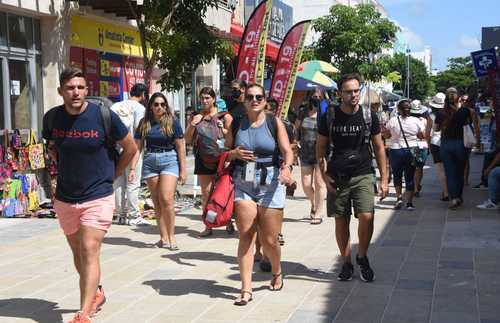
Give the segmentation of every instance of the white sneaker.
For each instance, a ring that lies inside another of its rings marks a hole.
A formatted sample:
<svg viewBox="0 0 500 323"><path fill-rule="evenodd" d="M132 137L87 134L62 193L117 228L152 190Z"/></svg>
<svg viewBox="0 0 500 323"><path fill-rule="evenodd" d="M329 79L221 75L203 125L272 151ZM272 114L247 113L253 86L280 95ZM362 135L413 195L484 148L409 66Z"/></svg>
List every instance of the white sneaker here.
<svg viewBox="0 0 500 323"><path fill-rule="evenodd" d="M499 205L495 204L495 203L488 199L488 200L479 205L477 205L477 208L482 209L492 210L496 210L499 209Z"/></svg>
<svg viewBox="0 0 500 323"><path fill-rule="evenodd" d="M141 217L137 217L137 218L129 220L128 223L130 225L140 226L141 225L150 225L150 223L148 221Z"/></svg>

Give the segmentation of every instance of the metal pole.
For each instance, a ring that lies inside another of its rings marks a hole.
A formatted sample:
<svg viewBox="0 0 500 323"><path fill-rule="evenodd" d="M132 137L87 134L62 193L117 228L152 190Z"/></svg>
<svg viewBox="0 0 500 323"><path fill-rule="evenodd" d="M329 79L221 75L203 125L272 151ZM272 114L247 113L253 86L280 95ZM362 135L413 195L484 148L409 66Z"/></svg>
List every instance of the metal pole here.
<svg viewBox="0 0 500 323"><path fill-rule="evenodd" d="M406 85L407 89L406 90L406 96L409 100L410 96L410 50L411 49L407 48L407 76Z"/></svg>

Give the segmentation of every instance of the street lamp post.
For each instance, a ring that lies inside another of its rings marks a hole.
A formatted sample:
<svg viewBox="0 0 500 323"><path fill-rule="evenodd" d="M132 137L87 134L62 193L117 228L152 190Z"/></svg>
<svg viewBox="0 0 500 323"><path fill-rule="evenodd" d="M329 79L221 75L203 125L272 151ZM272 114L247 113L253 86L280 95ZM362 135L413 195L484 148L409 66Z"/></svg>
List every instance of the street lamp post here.
<svg viewBox="0 0 500 323"><path fill-rule="evenodd" d="M409 100L410 96L410 52L411 52L409 47L408 46L406 50L407 56L407 69L406 86L406 96Z"/></svg>

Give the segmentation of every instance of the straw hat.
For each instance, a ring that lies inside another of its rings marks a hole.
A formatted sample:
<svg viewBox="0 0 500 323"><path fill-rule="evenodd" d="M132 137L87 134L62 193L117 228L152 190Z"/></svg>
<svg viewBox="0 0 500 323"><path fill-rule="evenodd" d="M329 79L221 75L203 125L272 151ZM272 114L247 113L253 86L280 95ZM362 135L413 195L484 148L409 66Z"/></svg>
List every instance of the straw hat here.
<svg viewBox="0 0 500 323"><path fill-rule="evenodd" d="M437 92L434 97L430 100L429 105L434 108L440 109L444 108L444 104L446 96L444 93L440 92Z"/></svg>

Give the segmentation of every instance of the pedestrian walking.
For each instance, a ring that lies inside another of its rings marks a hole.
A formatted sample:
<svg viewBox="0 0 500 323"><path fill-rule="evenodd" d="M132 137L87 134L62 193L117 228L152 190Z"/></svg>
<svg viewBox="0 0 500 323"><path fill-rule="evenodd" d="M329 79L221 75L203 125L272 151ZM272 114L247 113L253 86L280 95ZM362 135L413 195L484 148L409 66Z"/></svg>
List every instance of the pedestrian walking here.
<svg viewBox="0 0 500 323"><path fill-rule="evenodd" d="M113 179L122 175L137 150L132 137L128 130L117 115L108 109L84 101L88 91L86 79L82 71L76 68L69 68L62 71L59 78L60 84L58 92L63 98L64 104L53 108L46 113L43 120L43 138L48 141L48 147L51 157L57 161L58 172L54 206L61 227L72 251L74 264L79 275L80 295L80 309L69 323L90 322L90 317L96 314L105 301L104 291L100 284L100 252L103 239L112 222L115 203L113 191ZM123 150L116 160L115 148L111 141L118 143Z"/></svg>
<svg viewBox="0 0 500 323"><path fill-rule="evenodd" d="M441 92L437 92L434 96L430 101L429 104L432 110L430 117L432 122L431 128L430 143L430 151L432 155L438 178L442 191L440 200L447 202L449 201L449 196L445 173L440 151L441 139L441 131L436 129L435 122L436 118L440 111L444 108L444 104L446 95Z"/></svg>
<svg viewBox="0 0 500 323"><path fill-rule="evenodd" d="M475 103L473 98L467 94L465 94L460 97L459 101L462 106L469 109L472 120L472 127L474 134L476 142L474 146L478 151L480 148L480 120L475 108ZM469 185L470 163L470 158L472 151L472 147L466 147L466 151L467 155L464 176L464 185Z"/></svg>
<svg viewBox="0 0 500 323"><path fill-rule="evenodd" d="M183 185L186 180L186 156L184 135L180 123L174 116L166 98L162 93L157 92L152 95L148 103L145 116L141 121L135 133L136 144L140 151L144 151L144 156L142 170L142 179L146 180L154 206L156 219L161 239L154 245L159 248L166 248L173 251L178 250L175 234L175 217L174 200L177 184ZM132 163L131 169L137 169L136 158Z"/></svg>
<svg viewBox="0 0 500 323"><path fill-rule="evenodd" d="M324 98L323 90L317 89L312 92L306 107L300 111L296 122L298 150L301 169L301 177L303 190L311 205L309 216L310 223L316 225L322 223L321 209L326 195L326 186L321 174L315 152L318 125L317 118L321 102Z"/></svg>
<svg viewBox="0 0 500 323"><path fill-rule="evenodd" d="M381 178L379 191L382 198L386 196L388 191L385 150L381 135L378 117L367 107L360 106L361 77L357 74L346 74L339 80L338 84L341 101L340 106L332 107L331 112L321 119L317 137L316 154L328 190L327 203L327 213L335 216L335 232L337 241L344 263L338 279L342 281L351 280L354 269L351 258L351 249L349 228L351 211L351 204L354 208L355 215L359 220L359 227L358 231L359 243L356 261L360 268L360 278L366 282L371 282L375 277L367 256L369 245L373 231L374 213L374 182L375 178L372 167L372 156L370 146L372 144ZM332 143L332 157L327 161L327 150Z"/></svg>
<svg viewBox="0 0 500 323"><path fill-rule="evenodd" d="M402 209L404 202L402 192L403 175L405 180L405 191L406 209L410 211L414 210L413 200L415 189L415 185L414 178L417 165L423 165L422 155L418 145L418 141L424 139L425 125L419 118L410 115L411 111L411 103L407 100L402 100L397 104L398 114L390 119L386 126L386 132L384 136L391 139L391 143L389 155L390 157L390 163L392 168L393 180L396 192L396 198L395 209Z"/></svg>
<svg viewBox="0 0 500 323"><path fill-rule="evenodd" d="M291 165L293 161L293 157L285 127L279 119L265 112L266 101L264 88L256 83L248 86L245 94L246 116L242 118L233 138L232 131L228 133L226 145L233 148L231 152L231 159L235 161L233 175L235 186L235 203L236 223L240 234L238 248L238 260L242 285L240 295L233 304L242 306L252 300L252 269L254 261L254 247L256 239L256 232L259 232L265 255L270 260L272 268L272 278L268 289L279 292L284 286L281 264L281 250L277 238L282 226L282 215L285 202L285 183L291 183ZM280 152L283 162L280 166Z"/></svg>
<svg viewBox="0 0 500 323"><path fill-rule="evenodd" d="M212 187L214 183L217 170L218 160L224 148L225 136L227 132L223 125L228 123L229 114L223 113L218 113L218 109L216 103L216 95L214 90L208 86L200 90L199 96L201 104L201 109L200 113L192 118L186 130L185 136L187 144L192 144L194 148L195 160L195 165L194 174L198 176L199 183L201 187L202 199L202 208L204 209L209 197ZM205 237L212 235L212 228L206 227L198 236ZM234 228L232 222L229 222L226 228L228 233L234 233Z"/></svg>
<svg viewBox="0 0 500 323"><path fill-rule="evenodd" d="M411 108L410 112L411 116L415 117L420 120L424 127L423 138L417 138L417 144L419 157L416 159L414 181L415 185L415 189L414 196L419 198L422 187L422 182L424 174L424 167L429 154L429 142L431 129L432 125L432 121L429 116L428 109L418 100L413 100L411 103Z"/></svg>
<svg viewBox="0 0 500 323"><path fill-rule="evenodd" d="M118 224L139 225L150 225L141 215L139 207L139 196L141 180L142 166L142 155L138 150L137 161L134 163L136 168L132 170L130 165L126 168L123 175L115 179L114 185L115 195L115 202L116 206L115 213L118 219ZM130 92L130 98L121 102L112 105L110 109L116 113L133 136L140 122L143 118L145 113L145 108L143 104L147 100L148 90L146 84L138 83L133 86ZM130 175L131 171L136 172L132 179Z"/></svg>
<svg viewBox="0 0 500 323"><path fill-rule="evenodd" d="M467 154L464 144L464 126L469 126L472 122L472 118L469 109L460 106L458 91L452 87L447 89L444 107L437 116L435 123L436 130L441 131L441 157L443 161L449 193L450 201L449 209L457 209L463 202L463 198L464 176Z"/></svg>

